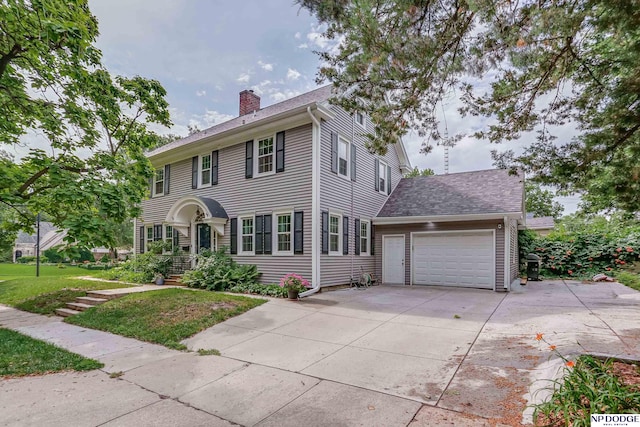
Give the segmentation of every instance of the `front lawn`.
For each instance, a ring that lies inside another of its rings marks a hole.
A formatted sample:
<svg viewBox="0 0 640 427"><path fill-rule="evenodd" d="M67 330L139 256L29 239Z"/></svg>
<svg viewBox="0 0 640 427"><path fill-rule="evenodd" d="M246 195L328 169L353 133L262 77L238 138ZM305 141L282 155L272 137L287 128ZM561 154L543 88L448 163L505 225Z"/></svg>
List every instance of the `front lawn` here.
<svg viewBox="0 0 640 427"><path fill-rule="evenodd" d="M83 269L76 266L65 265L63 264L61 269L56 265L40 265L40 277L62 277L85 276L95 276L102 272L100 271ZM5 280L18 277L36 277L36 265L24 264L0 263L0 280Z"/></svg>
<svg viewBox="0 0 640 427"><path fill-rule="evenodd" d="M163 345L170 348L181 349L185 348L180 341L227 319L243 313L267 301L261 299L176 288L128 295L88 310L64 320L69 323Z"/></svg>
<svg viewBox="0 0 640 427"><path fill-rule="evenodd" d="M48 343L38 340L4 328L0 328L0 377L7 377L22 376L72 370L83 371L101 368L103 364L97 361L72 353Z"/></svg>
<svg viewBox="0 0 640 427"><path fill-rule="evenodd" d="M77 296L85 296L87 291L128 287L128 285L104 281L83 280L73 277L22 277L5 280L0 282L0 303L10 305L22 310L42 314L53 314L56 308L64 307L66 303L74 301Z"/></svg>
<svg viewBox="0 0 640 427"><path fill-rule="evenodd" d="M621 283L633 289L640 291L640 276L639 274L627 271L621 271L615 274L616 280Z"/></svg>

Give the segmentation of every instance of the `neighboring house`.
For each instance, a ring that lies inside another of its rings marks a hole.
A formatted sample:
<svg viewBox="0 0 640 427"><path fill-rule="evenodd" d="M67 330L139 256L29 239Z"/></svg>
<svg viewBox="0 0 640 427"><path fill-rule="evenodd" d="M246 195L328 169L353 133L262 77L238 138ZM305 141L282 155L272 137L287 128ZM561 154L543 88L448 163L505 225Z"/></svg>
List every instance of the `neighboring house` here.
<svg viewBox="0 0 640 427"><path fill-rule="evenodd" d="M539 236L545 236L549 234L553 230L555 226L555 218L548 216L546 217L536 217L526 218L526 229L532 230L536 232Z"/></svg>
<svg viewBox="0 0 640 427"><path fill-rule="evenodd" d="M409 259L404 266L404 254L411 255L410 242L393 241L390 230L396 234L422 229L416 225L396 226L378 213L390 206L396 192L407 181L400 177L412 169L402 142L390 145L385 156L373 155L366 150L364 133L374 131L368 117L362 114L351 115L327 102L332 93L330 87L324 87L280 103L261 109L259 97L251 91L240 92L240 116L157 149L148 155L156 170L151 186L151 198L142 202L143 214L136 222L135 253L144 252L150 242L163 239L170 241L174 247L191 254L226 246L237 263L258 265L262 283L276 283L285 273L294 272L309 278L314 287L348 284L351 277L358 277L361 271L370 272L377 271L387 283L413 283L411 274L399 275L393 268L409 269ZM492 239L490 246L496 271L506 265L503 239L513 236L497 226L506 222L509 230L524 213L521 203L511 210L491 209L490 221ZM459 217L466 212L456 212L443 229L453 230L466 227L464 221L471 221L472 229L489 229L489 223L473 216ZM496 194L518 193L522 203L522 183L520 179L507 179L501 174L495 188ZM504 272L495 272L491 277L497 289L507 289ZM433 215L422 213L406 219L419 223L425 215L434 222ZM486 203L478 208L486 215ZM439 177L427 177L445 180L454 175ZM416 198L432 203L421 194ZM457 271L461 265L448 263ZM498 255L498 247L503 247L502 255ZM461 284L444 280L443 284ZM454 236L453 241L466 244ZM486 171L491 177L497 171ZM473 188L483 187L467 182Z"/></svg>
<svg viewBox="0 0 640 427"><path fill-rule="evenodd" d="M56 229L54 225L48 222L40 222L40 252L41 254L46 250L59 245L63 243L63 240L66 235L66 230L60 231ZM36 234L28 234L20 231L15 243L13 251L13 261L15 262L17 258L24 256L36 256L36 244L37 238Z"/></svg>

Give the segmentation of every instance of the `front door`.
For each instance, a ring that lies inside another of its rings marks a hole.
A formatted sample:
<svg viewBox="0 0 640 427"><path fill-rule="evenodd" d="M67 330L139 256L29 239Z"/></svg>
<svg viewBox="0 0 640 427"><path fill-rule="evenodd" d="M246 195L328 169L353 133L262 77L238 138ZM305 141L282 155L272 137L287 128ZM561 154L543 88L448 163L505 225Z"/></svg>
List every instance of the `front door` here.
<svg viewBox="0 0 640 427"><path fill-rule="evenodd" d="M394 284L405 284L405 269L404 265L405 245L405 238L403 235L393 236L384 236L383 237L383 283Z"/></svg>
<svg viewBox="0 0 640 427"><path fill-rule="evenodd" d="M212 249L211 240L211 226L207 224L197 224L197 235L196 250L199 255L203 249L210 250Z"/></svg>

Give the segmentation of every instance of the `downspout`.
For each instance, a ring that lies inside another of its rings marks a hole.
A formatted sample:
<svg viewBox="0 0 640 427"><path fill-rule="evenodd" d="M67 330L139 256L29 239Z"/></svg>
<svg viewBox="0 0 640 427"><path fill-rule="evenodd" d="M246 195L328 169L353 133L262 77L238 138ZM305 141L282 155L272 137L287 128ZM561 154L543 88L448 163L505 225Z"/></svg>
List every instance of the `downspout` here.
<svg viewBox="0 0 640 427"><path fill-rule="evenodd" d="M311 235L312 273L312 288L299 294L299 297L305 297L317 293L320 289L321 278L320 273L320 254L319 250L320 244L319 227L320 201L320 156L321 134L321 124L311 111L311 107L307 107L307 111L313 123L312 126L312 231Z"/></svg>
<svg viewBox="0 0 640 427"><path fill-rule="evenodd" d="M139 240L139 239L136 238L137 226L137 218L133 218L133 258L136 258L137 255L136 246Z"/></svg>
<svg viewBox="0 0 640 427"><path fill-rule="evenodd" d="M505 246L504 255L505 259L504 260L504 290L509 291L510 289L510 260L511 256L510 239L510 228L509 219L506 215L503 220L504 224L504 242Z"/></svg>

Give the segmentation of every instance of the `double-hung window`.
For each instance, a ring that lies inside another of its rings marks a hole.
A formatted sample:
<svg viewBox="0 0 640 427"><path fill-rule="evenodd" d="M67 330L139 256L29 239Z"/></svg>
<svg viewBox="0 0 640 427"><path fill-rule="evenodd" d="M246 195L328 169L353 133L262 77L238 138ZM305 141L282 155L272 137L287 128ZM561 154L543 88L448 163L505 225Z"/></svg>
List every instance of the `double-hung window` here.
<svg viewBox="0 0 640 427"><path fill-rule="evenodd" d="M275 152L274 147L274 138L275 137L271 136L266 138L260 139L257 140L256 147L257 153L256 157L257 161L257 175L266 174L274 172L274 156Z"/></svg>
<svg viewBox="0 0 640 427"><path fill-rule="evenodd" d="M154 231L153 226L146 226L145 230L146 236L146 240L145 238L146 245L145 250L149 252L149 244L153 242L154 240Z"/></svg>
<svg viewBox="0 0 640 427"><path fill-rule="evenodd" d="M153 190L154 192L153 196L160 196L164 194L165 179L164 172L164 167L155 170Z"/></svg>
<svg viewBox="0 0 640 427"><path fill-rule="evenodd" d="M389 178L387 175L387 169L388 171L387 165L383 162L381 160L378 164L378 172L379 186L378 186L380 193L387 195L387 187L388 189L387 181Z"/></svg>
<svg viewBox="0 0 640 427"><path fill-rule="evenodd" d="M200 178L199 187L207 186L211 185L211 154L209 154L200 156L199 180Z"/></svg>
<svg viewBox="0 0 640 427"><path fill-rule="evenodd" d="M255 222L253 216L247 216L245 217L240 217L239 219L240 231L239 235L240 243L240 249L239 253L243 255L253 255L255 250L254 245L254 240Z"/></svg>
<svg viewBox="0 0 640 427"><path fill-rule="evenodd" d="M338 144L338 174L348 178L349 170L349 158L350 148L349 143L345 140L339 137Z"/></svg>
<svg viewBox="0 0 640 427"><path fill-rule="evenodd" d="M172 226L168 225L165 225L165 231L164 240L170 244L170 252L173 252L174 248L174 234L175 232Z"/></svg>
<svg viewBox="0 0 640 427"><path fill-rule="evenodd" d="M360 219L360 224L360 255L369 255L369 245L370 225L369 221Z"/></svg>
<svg viewBox="0 0 640 427"><path fill-rule="evenodd" d="M275 246L276 244L275 253L278 254L293 254L293 238L292 215L289 211L286 213L275 213L275 229L276 237Z"/></svg>
<svg viewBox="0 0 640 427"><path fill-rule="evenodd" d="M365 128L365 117L363 113L359 111L358 110L355 114L354 119L357 124L363 128Z"/></svg>
<svg viewBox="0 0 640 427"><path fill-rule="evenodd" d="M329 254L339 255L342 253L341 246L341 234L342 236L341 227L341 223L342 223L340 215L330 214L329 217L329 225L328 229L329 239Z"/></svg>

